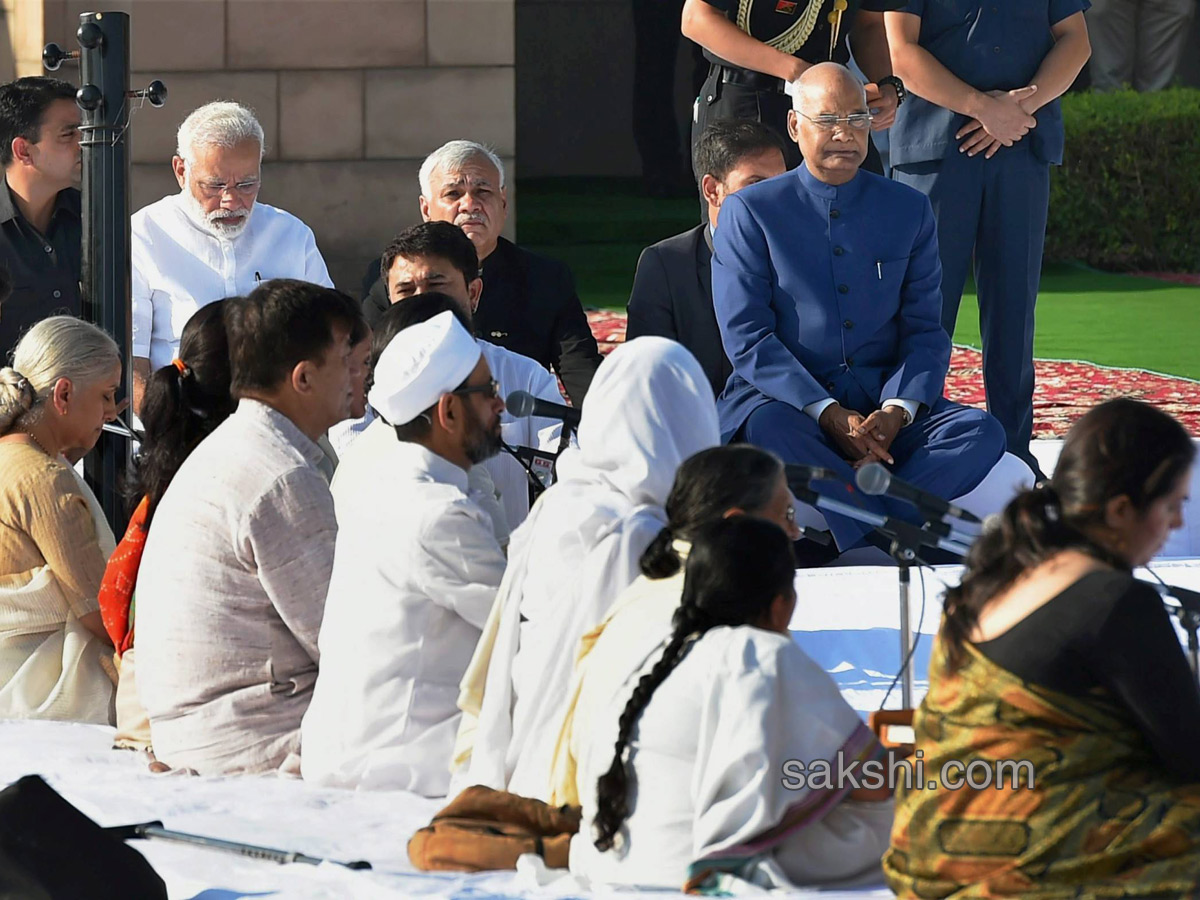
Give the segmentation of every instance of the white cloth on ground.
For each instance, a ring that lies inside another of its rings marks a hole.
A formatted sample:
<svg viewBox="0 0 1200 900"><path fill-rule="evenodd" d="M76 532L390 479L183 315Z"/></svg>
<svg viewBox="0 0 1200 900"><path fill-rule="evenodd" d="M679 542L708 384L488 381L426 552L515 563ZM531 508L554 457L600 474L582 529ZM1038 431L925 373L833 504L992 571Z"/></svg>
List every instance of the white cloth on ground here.
<svg viewBox="0 0 1200 900"><path fill-rule="evenodd" d="M339 526L333 572L320 636L321 668L311 705L303 721L302 773L306 779L325 786L413 791L429 797L447 793L450 760L460 715L455 703L459 682L472 654L504 571L505 561L488 516L467 495L468 473L418 444L401 442L383 420L377 420L348 452L334 480L333 493Z"/></svg>
<svg viewBox="0 0 1200 900"><path fill-rule="evenodd" d="M680 889L689 877L689 865L707 859L746 859L737 876L758 884L830 884L875 877L889 840L893 809L891 801L874 803L846 800L844 791L785 784L791 759L810 767L819 760L833 764L831 781L836 779L838 753L843 751L848 762L877 747L869 730L842 698L830 677L787 636L751 626L722 627L704 633L656 690L634 729L627 758L631 771L629 801L631 811L612 850L601 854L593 844L597 780L612 764L619 718L643 670L634 673L591 734L579 762L583 821L571 844L570 869L596 882Z"/></svg>
<svg viewBox="0 0 1200 900"><path fill-rule="evenodd" d="M465 712L463 730L475 727L472 717L478 711L478 724L469 763L457 770L451 789L477 783L544 800L548 794L550 767L579 638L601 620L621 590L638 575L638 558L665 523L663 506L680 462L719 441L712 391L697 361L682 345L659 337L641 337L619 347L603 362L583 405L578 448L569 448L558 460L559 481L542 496L511 540L508 565L489 624L465 678L458 705ZM467 755L460 743L457 761Z"/></svg>
<svg viewBox="0 0 1200 900"><path fill-rule="evenodd" d="M337 526L329 486L317 467L322 450L282 413L254 400L242 399L236 411L188 456L163 497L148 536L136 586L138 694L149 716L155 753L166 765L190 767L204 774L258 772L295 764L300 744L300 722L309 703L318 668L318 635L332 567Z"/></svg>
<svg viewBox="0 0 1200 900"><path fill-rule="evenodd" d="M295 278L329 287L333 285L310 228L288 212L256 202L243 232L232 240L218 237L191 219L183 193L167 196L134 213L130 221L132 273L131 290L132 357L149 358L153 370L169 364L176 357L183 326L199 308L220 299L248 294L262 282L277 278Z"/></svg>

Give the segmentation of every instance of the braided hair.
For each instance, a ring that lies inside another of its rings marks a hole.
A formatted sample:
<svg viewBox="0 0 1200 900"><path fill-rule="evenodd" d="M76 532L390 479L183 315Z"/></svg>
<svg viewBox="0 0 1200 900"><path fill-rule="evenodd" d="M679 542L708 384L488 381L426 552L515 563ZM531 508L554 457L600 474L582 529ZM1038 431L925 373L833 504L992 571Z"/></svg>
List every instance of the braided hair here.
<svg viewBox="0 0 1200 900"><path fill-rule="evenodd" d="M748 444L735 444L706 449L688 458L679 467L665 505L668 522L643 553L639 562L642 573L650 579L666 578L676 574L682 566L682 561L672 542L677 538L691 542L698 526L724 515L731 507L754 513L768 506L783 472L783 464L774 455Z"/></svg>
<svg viewBox="0 0 1200 900"><path fill-rule="evenodd" d="M631 812L630 791L633 776L626 753L639 720L655 692L685 656L692 645L709 630L719 626L764 625L777 596L792 596L794 572L794 559L790 540L781 528L768 521L747 516L736 516L726 519L716 519L696 527L687 561L681 603L672 620L672 633L659 661L639 680L620 717L613 761L608 771L600 777L597 787L597 808L594 820L595 846L601 851L612 850L615 838Z"/></svg>
<svg viewBox="0 0 1200 900"><path fill-rule="evenodd" d="M1069 432L1051 480L1016 496L969 550L962 583L946 592L941 640L950 668L958 668L966 659L965 646L985 605L1023 574L1062 550L1075 549L1121 570L1131 570L1130 561L1097 542L1091 535L1104 524L1107 502L1126 495L1136 510L1144 512L1152 503L1171 492L1190 467L1196 453L1188 434L1176 420L1152 406L1122 397L1099 405L1080 418Z"/></svg>
<svg viewBox="0 0 1200 900"><path fill-rule="evenodd" d="M225 300L220 300L206 305L193 314L184 327L180 342L180 359L154 372L148 381L141 411L145 435L131 483L130 500L148 497L145 525L148 529L157 506L174 476L193 449L234 411L237 403L230 393L231 375L228 341L224 323Z"/></svg>

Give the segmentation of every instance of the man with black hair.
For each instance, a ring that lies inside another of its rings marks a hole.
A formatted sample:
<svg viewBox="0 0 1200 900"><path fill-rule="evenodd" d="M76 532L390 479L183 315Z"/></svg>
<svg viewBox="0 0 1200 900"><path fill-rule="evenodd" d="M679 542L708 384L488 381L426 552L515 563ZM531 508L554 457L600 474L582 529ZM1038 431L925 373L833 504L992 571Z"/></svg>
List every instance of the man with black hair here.
<svg viewBox="0 0 1200 900"><path fill-rule="evenodd" d="M79 142L80 111L75 101L75 88L65 81L33 75L0 86L0 164L3 168L5 190L0 193L0 266L7 270L13 293L0 302L0 360L7 358L25 328L56 312L80 313L81 242L82 232L80 206L81 153Z"/></svg>
<svg viewBox="0 0 1200 900"><path fill-rule="evenodd" d="M300 722L309 702L318 667L317 639L332 567L337 524L329 486L317 467L323 455L316 441L333 424L347 417L354 397L353 335L363 326L357 302L339 291L304 282L277 278L244 297L227 299L224 316L228 333L233 395L240 400L236 411L195 449L178 471L157 509L138 576L138 632L139 694L149 716L155 753L165 764L213 774L296 770L300 745Z"/></svg>
<svg viewBox="0 0 1200 900"><path fill-rule="evenodd" d="M483 288L475 246L460 228L448 223L431 221L405 228L383 251L382 264L390 307L373 321L374 328L393 333L397 330L386 323L400 312L395 308L418 296L434 292L452 299L463 325L474 335L474 316ZM556 404L564 403L553 376L541 363L497 344L479 339L480 348L505 396L514 391L523 391ZM484 463L501 498L509 528L515 528L526 518L529 508L529 485L527 471L506 453ZM553 452L561 431L554 421L542 418L516 418L505 412L502 416L503 439L509 445ZM354 439L347 431L362 432L369 418L339 426L330 437L341 454ZM383 348L376 339L376 359Z"/></svg>
<svg viewBox="0 0 1200 900"><path fill-rule="evenodd" d="M723 347L713 308L711 266L713 236L723 201L742 188L786 172L781 140L765 124L752 120L718 119L707 125L693 149L693 166L701 193L708 207L708 222L646 248L640 256L628 305L627 340L644 335L657 335L675 340L687 347L701 364L716 396L722 391L732 369Z"/></svg>

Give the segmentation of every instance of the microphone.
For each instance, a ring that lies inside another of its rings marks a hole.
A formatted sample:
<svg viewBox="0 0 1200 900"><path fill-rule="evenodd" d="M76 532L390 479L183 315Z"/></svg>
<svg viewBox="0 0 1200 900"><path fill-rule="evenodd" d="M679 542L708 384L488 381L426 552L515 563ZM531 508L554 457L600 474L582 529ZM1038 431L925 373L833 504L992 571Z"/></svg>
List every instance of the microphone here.
<svg viewBox="0 0 1200 900"><path fill-rule="evenodd" d="M840 480L840 476L834 471L824 467L795 464L785 464L785 476L789 484L800 484L805 485L815 480Z"/></svg>
<svg viewBox="0 0 1200 900"><path fill-rule="evenodd" d="M966 522L981 524L981 520L969 512L960 508L933 494L908 483L895 476L879 463L873 462L863 466L858 470L855 481L858 488L864 493L870 495L884 495L910 503L923 512L956 518Z"/></svg>
<svg viewBox="0 0 1200 900"><path fill-rule="evenodd" d="M582 412L577 408L540 399L525 391L513 391L506 397L505 404L507 409L514 417L527 417L534 416L561 420L566 426L578 428Z"/></svg>

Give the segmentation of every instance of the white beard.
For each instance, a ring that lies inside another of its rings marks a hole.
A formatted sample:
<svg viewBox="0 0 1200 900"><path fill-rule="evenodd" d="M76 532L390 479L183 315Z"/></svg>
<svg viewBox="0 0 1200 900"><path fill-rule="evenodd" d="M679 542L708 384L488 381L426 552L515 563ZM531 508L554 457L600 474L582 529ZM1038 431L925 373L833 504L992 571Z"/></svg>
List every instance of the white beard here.
<svg viewBox="0 0 1200 900"><path fill-rule="evenodd" d="M218 209L206 214L200 203L192 193L190 182L185 177L185 186L181 193L185 211L195 224L208 231L219 239L231 241L239 237L248 225L253 211L253 204L247 209L232 215L228 210ZM224 220L232 217L242 218L238 225L226 225Z"/></svg>

